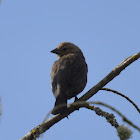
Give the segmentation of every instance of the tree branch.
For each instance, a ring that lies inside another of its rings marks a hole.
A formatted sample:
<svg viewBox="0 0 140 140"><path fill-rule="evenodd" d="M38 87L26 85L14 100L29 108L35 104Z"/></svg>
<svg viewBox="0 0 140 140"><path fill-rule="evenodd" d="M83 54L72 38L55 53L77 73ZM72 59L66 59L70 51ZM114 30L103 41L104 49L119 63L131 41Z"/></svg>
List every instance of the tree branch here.
<svg viewBox="0 0 140 140"><path fill-rule="evenodd" d="M94 106L89 106L92 104L100 105L108 108L112 110L117 113L121 118L122 116L123 121L127 123L136 129L140 132L140 128L134 124L134 123L129 120L119 111L113 107L105 103L98 101L87 101L89 102L85 101L87 102L82 101L80 102L77 103L77 102L72 104L77 105L81 105L79 107L81 106L82 108L81 104L84 105L82 104L88 105L84 107L87 108L95 111L96 113L97 114L96 110L94 110ZM47 114L43 122L43 123L48 119L50 115L52 110L48 113ZM71 104L69 104L68 106L73 105ZM112 89L108 89L111 90L112 92Z"/></svg>
<svg viewBox="0 0 140 140"><path fill-rule="evenodd" d="M77 102L78 104L78 101L85 101L92 97L94 95L108 83L113 79L120 74L120 72L126 68L128 66L139 58L140 58L140 52L138 52L138 53L134 55L127 58L122 62L115 68L102 80L96 85L92 88L80 98ZM51 118L43 123L39 125L22 138L19 140L33 140L35 135L36 138L38 136L47 130L56 123L58 122L76 110L78 109L72 106L70 106L69 109L68 113L61 115L56 115Z"/></svg>
<svg viewBox="0 0 140 140"><path fill-rule="evenodd" d="M118 114L118 115L122 117L123 121L127 123L136 129L140 132L140 128L133 123L129 120L119 111L113 107L109 105L102 102L87 102L90 104L94 104L104 106L112 110Z"/></svg>
<svg viewBox="0 0 140 140"><path fill-rule="evenodd" d="M80 98L80 101L85 101L92 97L94 95L102 88L113 79L120 74L120 72L126 68L128 66L139 58L140 58L140 52L138 52L138 53L134 55L127 58L116 67L102 80L92 88Z"/></svg>

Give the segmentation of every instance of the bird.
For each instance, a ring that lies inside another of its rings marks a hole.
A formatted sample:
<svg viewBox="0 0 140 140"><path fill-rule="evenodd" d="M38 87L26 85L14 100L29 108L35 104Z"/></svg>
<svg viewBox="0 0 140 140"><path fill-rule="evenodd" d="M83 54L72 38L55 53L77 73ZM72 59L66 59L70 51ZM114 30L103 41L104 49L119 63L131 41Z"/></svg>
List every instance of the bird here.
<svg viewBox="0 0 140 140"><path fill-rule="evenodd" d="M77 95L82 92L85 87L87 83L87 79L88 67L83 54L80 48L76 45L70 42L63 42L59 44L57 48L51 51L51 53L55 53L57 55L58 59L59 60L55 61L52 67L51 72L51 85L52 91L56 99L54 107L51 113L54 115L59 114L63 114L67 112L68 111L67 106L67 100L72 99L70 98L75 97L75 100L78 100Z"/></svg>

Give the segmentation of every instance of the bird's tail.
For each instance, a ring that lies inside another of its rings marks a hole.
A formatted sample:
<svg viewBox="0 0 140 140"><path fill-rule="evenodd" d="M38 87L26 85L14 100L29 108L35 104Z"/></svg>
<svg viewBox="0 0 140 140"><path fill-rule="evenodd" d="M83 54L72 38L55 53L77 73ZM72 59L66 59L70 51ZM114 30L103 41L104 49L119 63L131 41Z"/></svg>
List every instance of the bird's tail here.
<svg viewBox="0 0 140 140"><path fill-rule="evenodd" d="M53 107L52 114L54 115L59 114L63 114L67 112L67 99L66 98L61 96L62 97L58 96L56 99L54 109Z"/></svg>

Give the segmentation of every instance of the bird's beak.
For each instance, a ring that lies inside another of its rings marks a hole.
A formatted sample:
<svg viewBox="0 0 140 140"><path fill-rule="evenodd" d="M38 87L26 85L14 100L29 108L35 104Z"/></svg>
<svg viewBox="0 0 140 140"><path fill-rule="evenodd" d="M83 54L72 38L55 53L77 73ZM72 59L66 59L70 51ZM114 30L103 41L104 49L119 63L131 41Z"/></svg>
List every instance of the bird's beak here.
<svg viewBox="0 0 140 140"><path fill-rule="evenodd" d="M56 54L60 54L61 53L59 49L55 48L57 49L52 50L51 52Z"/></svg>

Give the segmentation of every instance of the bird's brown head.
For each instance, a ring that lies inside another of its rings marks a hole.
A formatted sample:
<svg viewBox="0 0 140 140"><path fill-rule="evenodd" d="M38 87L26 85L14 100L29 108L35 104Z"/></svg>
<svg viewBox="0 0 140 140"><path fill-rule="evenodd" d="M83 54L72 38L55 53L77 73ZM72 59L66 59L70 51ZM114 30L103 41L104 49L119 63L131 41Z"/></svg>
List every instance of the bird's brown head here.
<svg viewBox="0 0 140 140"><path fill-rule="evenodd" d="M63 43L59 44L59 46L55 49L50 52L57 54L58 58L60 58L65 55L70 54L82 54L81 50L79 49L80 48L75 45L75 44L68 42L61 42Z"/></svg>

